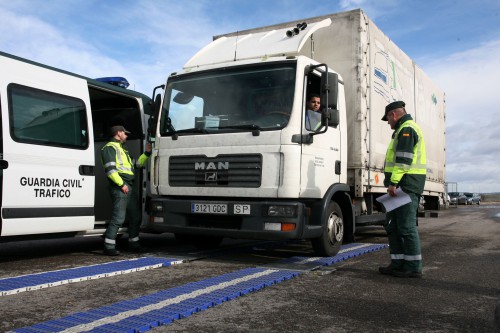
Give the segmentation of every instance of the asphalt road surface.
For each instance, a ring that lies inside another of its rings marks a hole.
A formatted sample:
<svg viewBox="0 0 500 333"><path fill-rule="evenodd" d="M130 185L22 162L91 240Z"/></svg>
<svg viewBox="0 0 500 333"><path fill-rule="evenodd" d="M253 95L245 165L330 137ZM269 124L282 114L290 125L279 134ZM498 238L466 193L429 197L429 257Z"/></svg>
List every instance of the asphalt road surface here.
<svg viewBox="0 0 500 333"><path fill-rule="evenodd" d="M142 235L144 245L148 246L148 252L143 254L124 253L121 257L107 257L102 254L102 239L96 238L20 242L0 244L0 280L50 271L59 271L91 265L97 267L111 262L115 264L141 257L170 258L184 261L179 264L98 278L0 296L0 331L4 332L25 327L38 327L38 332L50 331L33 325L52 322L104 307L134 301L140 297L191 286L189 297L210 291L217 286L206 287L210 281L217 281L232 274L244 272L235 279L250 279L247 269L262 275L278 272L299 272L274 284L207 308L162 326L142 328L151 332L494 332L494 312L500 297L500 204L482 203L482 206L461 206L439 212L439 218L420 218L420 232L424 262L423 279L405 279L380 275L377 267L387 265L389 261L388 249L384 248L342 261L318 270L300 269L297 265L288 267L280 263L291 257L306 257L305 261L314 259L308 242L294 242L282 243L226 240L220 250L200 252L190 245L177 243L171 235ZM385 233L379 226L360 230L355 245L372 244L387 244ZM172 302L173 296L168 300L159 300L150 306L164 302ZM80 331L90 330L92 326L80 326ZM202 288L193 282L204 282ZM104 322L110 318L98 319Z"/></svg>

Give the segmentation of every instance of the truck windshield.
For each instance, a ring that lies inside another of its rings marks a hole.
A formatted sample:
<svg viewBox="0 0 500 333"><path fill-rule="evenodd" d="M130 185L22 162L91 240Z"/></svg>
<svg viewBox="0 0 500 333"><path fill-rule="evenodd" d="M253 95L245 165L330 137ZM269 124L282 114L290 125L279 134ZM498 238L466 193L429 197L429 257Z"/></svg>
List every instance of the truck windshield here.
<svg viewBox="0 0 500 333"><path fill-rule="evenodd" d="M176 135L197 135L221 133L240 131L269 130L279 130L287 125L292 108L295 83L295 64L285 63L271 65L247 66L230 69L226 68L192 74L188 74L170 78L167 86L161 118L160 132L162 136Z"/></svg>

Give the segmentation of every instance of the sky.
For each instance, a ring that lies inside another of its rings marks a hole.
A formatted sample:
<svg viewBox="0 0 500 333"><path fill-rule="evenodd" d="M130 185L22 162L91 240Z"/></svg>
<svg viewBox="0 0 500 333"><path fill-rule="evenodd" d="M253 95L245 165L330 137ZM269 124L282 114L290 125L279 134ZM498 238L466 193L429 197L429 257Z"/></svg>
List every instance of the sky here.
<svg viewBox="0 0 500 333"><path fill-rule="evenodd" d="M456 190L484 193L500 192L500 119L500 0L494 0L324 0L320 1L302 0L124 0L0 0L0 50L21 57L89 77L124 76L131 83L130 88L151 96L154 87L164 83L169 74L178 70L202 47L209 43L215 35L361 8L374 23L428 74L446 94L446 182L456 183ZM432 144L432 139L426 138L427 144Z"/></svg>

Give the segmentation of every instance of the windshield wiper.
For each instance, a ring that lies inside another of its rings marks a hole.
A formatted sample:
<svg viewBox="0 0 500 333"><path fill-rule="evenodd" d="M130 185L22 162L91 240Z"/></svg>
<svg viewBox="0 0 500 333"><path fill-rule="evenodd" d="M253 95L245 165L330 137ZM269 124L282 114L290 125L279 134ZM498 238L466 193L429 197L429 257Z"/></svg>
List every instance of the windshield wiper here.
<svg viewBox="0 0 500 333"><path fill-rule="evenodd" d="M177 130L171 133L172 140L177 140L180 133L181 134L190 134L188 133L197 134L206 134L210 133L205 129L199 128L191 128L187 129Z"/></svg>
<svg viewBox="0 0 500 333"><path fill-rule="evenodd" d="M187 128L189 129L184 129L175 131L174 134L185 133L197 133L206 134L210 132L205 129L201 128Z"/></svg>
<svg viewBox="0 0 500 333"><path fill-rule="evenodd" d="M260 135L261 127L255 124L243 124L241 125L236 125L219 127L219 129L234 129L251 130L253 135L256 136Z"/></svg>

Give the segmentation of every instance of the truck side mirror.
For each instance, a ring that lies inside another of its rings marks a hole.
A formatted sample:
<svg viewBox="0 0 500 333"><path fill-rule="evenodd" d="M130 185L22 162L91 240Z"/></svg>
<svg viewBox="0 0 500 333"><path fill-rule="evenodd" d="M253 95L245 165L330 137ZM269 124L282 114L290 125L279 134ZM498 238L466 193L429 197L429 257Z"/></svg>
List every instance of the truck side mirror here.
<svg viewBox="0 0 500 333"><path fill-rule="evenodd" d="M158 116L160 111L161 105L161 94L157 94L154 101L154 114L157 119Z"/></svg>
<svg viewBox="0 0 500 333"><path fill-rule="evenodd" d="M329 115L328 122L328 126L330 126L336 128L338 125L340 121L339 116L339 110L337 109L329 109L328 111Z"/></svg>
<svg viewBox="0 0 500 333"><path fill-rule="evenodd" d="M161 106L161 94L157 94L154 101L153 108L153 116L149 118L148 123L148 129L149 137L152 138L155 136L156 124L156 122L158 118Z"/></svg>
<svg viewBox="0 0 500 333"><path fill-rule="evenodd" d="M338 74L334 73L327 72L323 72L321 78L321 98L323 114L322 119L322 123L328 126L337 127L339 123L339 112L337 108L338 92Z"/></svg>
<svg viewBox="0 0 500 333"><path fill-rule="evenodd" d="M337 109L338 91L338 74L334 73L327 72L323 72L321 76L321 97L322 109Z"/></svg>

